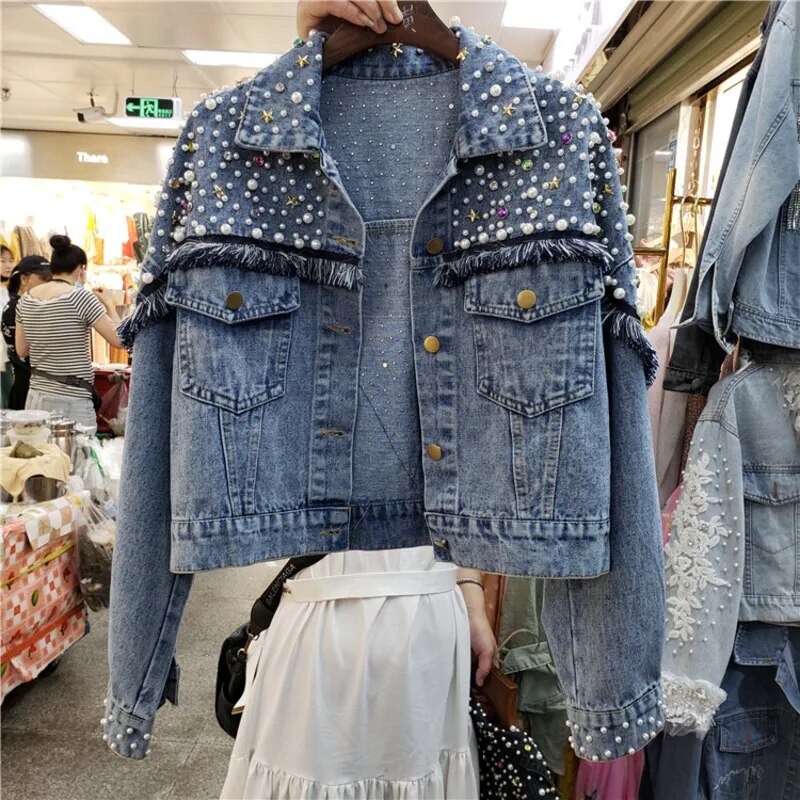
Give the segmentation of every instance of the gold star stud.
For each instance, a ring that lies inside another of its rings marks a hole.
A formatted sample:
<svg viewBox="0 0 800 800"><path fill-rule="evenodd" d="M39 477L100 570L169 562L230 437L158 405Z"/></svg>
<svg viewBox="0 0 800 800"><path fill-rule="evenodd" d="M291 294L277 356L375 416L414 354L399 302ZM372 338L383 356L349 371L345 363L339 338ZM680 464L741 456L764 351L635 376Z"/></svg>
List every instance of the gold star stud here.
<svg viewBox="0 0 800 800"><path fill-rule="evenodd" d="M512 116L516 110L513 104L509 103L503 107L503 111L504 115L508 116Z"/></svg>
<svg viewBox="0 0 800 800"><path fill-rule="evenodd" d="M187 151L190 152L195 152L199 150L199 146L196 142L192 141L187 146Z"/></svg>
<svg viewBox="0 0 800 800"><path fill-rule="evenodd" d="M474 209L470 209L469 213L467 215L470 221L470 222L474 222L478 219L479 215Z"/></svg>
<svg viewBox="0 0 800 800"><path fill-rule="evenodd" d="M261 116L262 120L266 125L272 122L274 118L274 114L272 110L266 110L262 112Z"/></svg>
<svg viewBox="0 0 800 800"><path fill-rule="evenodd" d="M462 61L466 58L469 53L468 49L465 47L459 51L457 55L457 59L458 61Z"/></svg>
<svg viewBox="0 0 800 800"><path fill-rule="evenodd" d="M301 68L303 68L309 65L309 59L307 55L299 55L296 60L296 65Z"/></svg>
<svg viewBox="0 0 800 800"><path fill-rule="evenodd" d="M392 56L396 58L404 52L402 48L400 43L394 42L391 45L392 50L391 51Z"/></svg>
<svg viewBox="0 0 800 800"><path fill-rule="evenodd" d="M225 200L225 195L224 190L219 186L215 184L213 189L214 193L218 200Z"/></svg>
<svg viewBox="0 0 800 800"><path fill-rule="evenodd" d="M554 189L558 189L560 185L560 179L557 175L549 181L549 188Z"/></svg>
<svg viewBox="0 0 800 800"><path fill-rule="evenodd" d="M287 207L296 207L300 205L300 201L298 197L293 195L288 195L286 202Z"/></svg>

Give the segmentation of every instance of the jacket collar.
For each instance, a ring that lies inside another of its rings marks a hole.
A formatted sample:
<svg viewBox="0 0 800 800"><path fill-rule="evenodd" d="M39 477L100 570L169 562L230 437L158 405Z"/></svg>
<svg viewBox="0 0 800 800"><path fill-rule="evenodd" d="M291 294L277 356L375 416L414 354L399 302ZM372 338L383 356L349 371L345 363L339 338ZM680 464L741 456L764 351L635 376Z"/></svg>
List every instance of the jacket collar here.
<svg viewBox="0 0 800 800"><path fill-rule="evenodd" d="M459 127L454 144L455 156L466 158L535 147L548 139L527 66L486 37L480 37L470 29L455 27L462 46L458 78L462 88ZM326 34L313 32L306 41L298 40L295 47L256 75L249 89L236 140L243 147L265 151L318 153L324 149L324 135L319 111L322 82L322 55ZM335 68L335 73L379 80L417 77L453 69L452 65L426 52L403 46L396 55L390 46L378 46L369 52Z"/></svg>

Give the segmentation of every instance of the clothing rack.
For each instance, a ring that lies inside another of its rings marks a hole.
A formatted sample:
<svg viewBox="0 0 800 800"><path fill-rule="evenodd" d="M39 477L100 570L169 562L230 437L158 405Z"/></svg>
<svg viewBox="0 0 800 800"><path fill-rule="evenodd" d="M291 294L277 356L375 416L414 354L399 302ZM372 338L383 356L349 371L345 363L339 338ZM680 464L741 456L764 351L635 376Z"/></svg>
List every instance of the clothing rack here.
<svg viewBox="0 0 800 800"><path fill-rule="evenodd" d="M666 306L666 300L670 242L671 238L673 213L675 206L682 206L688 204L699 206L711 206L713 199L691 195L675 195L675 188L677 177L677 169L672 167L668 171L661 247L634 247L634 254L644 256L659 256L658 283L656 301L654 312L654 322L657 323L663 314Z"/></svg>

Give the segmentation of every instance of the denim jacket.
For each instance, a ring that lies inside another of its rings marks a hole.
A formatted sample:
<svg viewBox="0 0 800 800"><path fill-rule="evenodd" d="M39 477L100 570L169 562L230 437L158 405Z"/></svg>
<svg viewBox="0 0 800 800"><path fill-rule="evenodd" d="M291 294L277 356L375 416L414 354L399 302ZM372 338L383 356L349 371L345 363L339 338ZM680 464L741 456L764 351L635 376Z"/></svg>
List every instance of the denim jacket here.
<svg viewBox="0 0 800 800"><path fill-rule="evenodd" d="M245 84L208 96L193 112L179 141L157 213L136 310L120 331L133 350L134 366L113 578L108 729L110 745L127 756L142 757L158 703L176 699L175 637L194 571L306 553L433 544L438 557L487 571L563 579L548 582L543 616L567 699L576 750L607 759L642 746L659 725L660 622L663 618L663 563L645 391L656 362L632 305L631 237L610 134L592 98L520 63L488 39L459 28L462 50L457 68L413 47L378 47L322 74L323 35L314 34ZM364 380L406 356L411 373L376 399L388 409L395 394L413 401L375 422ZM386 429L410 455L410 478L419 475L419 497L396 490L412 482L381 467L395 458ZM383 364L369 339L408 315L407 334L387 338ZM373 308L377 275L384 287L385 320Z"/></svg>
<svg viewBox="0 0 800 800"><path fill-rule="evenodd" d="M712 221L706 235L698 276L698 287L693 306L686 310L686 324L698 324L714 332L720 344L730 350L737 336L786 347L800 348L800 265L800 2L784 0L771 22L750 98L738 129L733 132L735 141L718 195Z"/></svg>
<svg viewBox="0 0 800 800"><path fill-rule="evenodd" d="M800 623L800 574L797 569L800 548L800 351L750 343L751 364L714 386L694 433L680 496L673 518L672 533L667 548L667 626L663 676L668 718L677 733L706 732L726 694L720 686L733 648L738 622Z"/></svg>

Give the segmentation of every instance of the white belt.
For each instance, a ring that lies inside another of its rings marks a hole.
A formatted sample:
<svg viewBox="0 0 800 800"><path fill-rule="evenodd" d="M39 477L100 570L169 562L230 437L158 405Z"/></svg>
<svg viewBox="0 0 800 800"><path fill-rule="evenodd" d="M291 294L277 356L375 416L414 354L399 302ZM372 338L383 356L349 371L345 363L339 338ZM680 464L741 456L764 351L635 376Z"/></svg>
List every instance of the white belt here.
<svg viewBox="0 0 800 800"><path fill-rule="evenodd" d="M295 602L316 602L354 598L371 598L446 593L456 588L457 569L437 569L428 571L416 571L381 573L369 573L290 580L284 586L283 600Z"/></svg>

